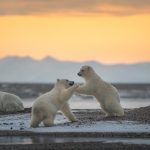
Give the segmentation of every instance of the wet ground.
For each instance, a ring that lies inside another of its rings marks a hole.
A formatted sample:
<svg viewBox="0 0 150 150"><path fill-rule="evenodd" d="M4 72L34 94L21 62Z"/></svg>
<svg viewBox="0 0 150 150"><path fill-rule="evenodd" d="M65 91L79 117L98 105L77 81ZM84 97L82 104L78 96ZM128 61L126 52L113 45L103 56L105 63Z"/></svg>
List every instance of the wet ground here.
<svg viewBox="0 0 150 150"><path fill-rule="evenodd" d="M84 143L95 142L112 143L120 143L129 144L133 144L142 145L140 144L150 145L150 139L148 138L133 138L135 139L128 138L114 137L116 138L103 137L105 138L99 137L55 137L43 136L39 135L41 136L36 137L38 136L6 136L0 137L0 144L6 145L19 144L25 145L32 144L39 144L56 143L73 143L86 142Z"/></svg>
<svg viewBox="0 0 150 150"><path fill-rule="evenodd" d="M108 149L109 150L117 150L115 149L124 150L128 150L132 149L141 150L149 150L150 148L150 137L133 138L129 137L103 137L99 136L95 137L56 137L51 137L51 135L29 135L27 136L4 136L0 137L0 149L3 150L51 150L96 150L94 149L99 150L99 149L104 150Z"/></svg>
<svg viewBox="0 0 150 150"><path fill-rule="evenodd" d="M119 144L125 145L125 147L124 148L130 145L131 146L136 148L140 147L141 149L143 144L143 148L149 148L150 146L150 139L148 138L133 138L135 139L127 138L109 138L95 137L97 138L91 137L69 137L65 138L59 137L39 136L40 137L34 136L30 136L32 137L26 136L8 136L6 137L0 137L0 145L4 148L12 146L12 147L16 148L18 146L16 145L25 146L26 144L27 148L29 145L39 146L37 145L43 145L43 149L47 144L51 145L51 148L57 149L55 145L63 145L65 142L65 145L70 145L70 149L74 149L72 146L72 144L78 146L78 143L81 147L79 149L83 148L83 143L87 145L86 149L90 149L92 144L92 146L94 149L96 148L97 149L99 144L100 144L106 147L106 145L118 145L115 147L119 147ZM60 149L64 149L63 147ZM94 147L93 146L94 144Z"/></svg>

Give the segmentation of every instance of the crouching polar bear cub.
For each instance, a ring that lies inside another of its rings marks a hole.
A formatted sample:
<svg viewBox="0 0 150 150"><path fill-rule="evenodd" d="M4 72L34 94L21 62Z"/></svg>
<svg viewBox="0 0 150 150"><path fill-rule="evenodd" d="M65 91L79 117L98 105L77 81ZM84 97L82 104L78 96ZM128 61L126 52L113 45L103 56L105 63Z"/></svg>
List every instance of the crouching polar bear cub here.
<svg viewBox="0 0 150 150"><path fill-rule="evenodd" d="M0 111L7 112L15 112L24 110L24 107L22 102L20 98L17 96L13 94L5 92L1 92L0 90Z"/></svg>
<svg viewBox="0 0 150 150"><path fill-rule="evenodd" d="M78 86L79 85L75 85L73 81L71 81L63 79L57 79L57 81L54 86L54 87L51 91L46 93L38 98L36 100L33 105L32 109L31 120L31 127L37 127L42 121L44 125L44 126L49 127L47 126L52 126L54 123L54 119L58 110L61 110L68 119L73 122L77 120L71 111L67 102L71 97L74 92Z"/></svg>
<svg viewBox="0 0 150 150"><path fill-rule="evenodd" d="M80 76L84 78L85 80L85 84L82 85L77 88L76 92L81 94L92 95L96 97L96 98L100 104L102 109L106 115L107 116L122 116L124 115L124 111L120 104L120 99L119 94L116 88L111 85L111 84L104 81L99 77L92 67L88 66L83 66L78 74L78 76Z"/></svg>

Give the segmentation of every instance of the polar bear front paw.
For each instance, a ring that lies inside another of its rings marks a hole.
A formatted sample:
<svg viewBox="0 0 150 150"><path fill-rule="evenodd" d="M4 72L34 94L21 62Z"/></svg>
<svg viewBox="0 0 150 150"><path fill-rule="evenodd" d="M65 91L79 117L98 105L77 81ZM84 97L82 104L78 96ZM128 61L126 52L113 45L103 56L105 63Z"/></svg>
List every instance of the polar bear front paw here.
<svg viewBox="0 0 150 150"><path fill-rule="evenodd" d="M70 122L78 122L78 119L74 118L70 120L72 121Z"/></svg>

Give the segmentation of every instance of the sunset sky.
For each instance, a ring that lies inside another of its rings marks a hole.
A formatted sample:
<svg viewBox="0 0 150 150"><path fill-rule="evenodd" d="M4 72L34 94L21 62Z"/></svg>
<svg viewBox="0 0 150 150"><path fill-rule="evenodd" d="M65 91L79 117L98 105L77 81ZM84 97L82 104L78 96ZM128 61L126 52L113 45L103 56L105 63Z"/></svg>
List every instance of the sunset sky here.
<svg viewBox="0 0 150 150"><path fill-rule="evenodd" d="M95 60L104 63L129 63L150 61L150 0L0 0L0 58L10 55L25 56L30 56L36 59L41 59L46 56L51 56L60 60L82 61L89 60Z"/></svg>

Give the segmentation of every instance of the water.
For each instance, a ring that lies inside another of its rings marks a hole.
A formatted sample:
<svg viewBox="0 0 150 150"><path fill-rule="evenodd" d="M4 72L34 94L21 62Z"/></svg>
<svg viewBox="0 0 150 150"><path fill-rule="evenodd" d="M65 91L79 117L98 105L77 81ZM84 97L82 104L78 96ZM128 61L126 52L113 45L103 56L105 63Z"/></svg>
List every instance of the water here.
<svg viewBox="0 0 150 150"><path fill-rule="evenodd" d="M96 99L85 99L77 97L73 97L69 102L70 103L70 107L73 109L97 109L101 108L99 106L99 104ZM121 104L123 108L134 108L145 107L150 105L150 98L142 99L126 98L122 98L121 100ZM35 99L31 98L33 99L23 99L23 101L25 108L33 107L32 106Z"/></svg>
<svg viewBox="0 0 150 150"><path fill-rule="evenodd" d="M1 136L0 139L0 145L3 145L20 144L26 145L31 144L45 144L50 143L48 144L61 143L75 143L82 142L86 143L93 142L112 143L120 143L129 144L133 144L142 145L140 144L150 145L150 139L148 138L133 138L135 139L129 138L111 138L98 138L76 137L59 137L41 136Z"/></svg>

